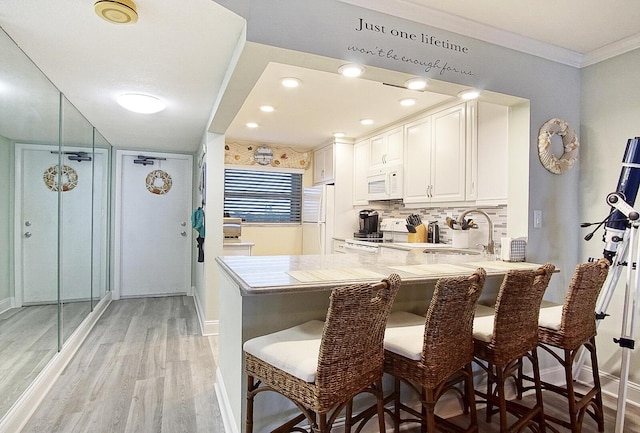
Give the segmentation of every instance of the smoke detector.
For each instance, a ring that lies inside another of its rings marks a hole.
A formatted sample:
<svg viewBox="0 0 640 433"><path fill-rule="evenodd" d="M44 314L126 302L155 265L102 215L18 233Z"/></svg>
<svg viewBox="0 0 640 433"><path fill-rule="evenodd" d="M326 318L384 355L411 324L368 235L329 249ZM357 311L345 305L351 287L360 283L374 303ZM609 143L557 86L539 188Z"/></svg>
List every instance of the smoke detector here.
<svg viewBox="0 0 640 433"><path fill-rule="evenodd" d="M99 0L95 2L94 6L96 14L103 19L111 23L118 24L131 24L137 22L138 18L135 3L130 0Z"/></svg>

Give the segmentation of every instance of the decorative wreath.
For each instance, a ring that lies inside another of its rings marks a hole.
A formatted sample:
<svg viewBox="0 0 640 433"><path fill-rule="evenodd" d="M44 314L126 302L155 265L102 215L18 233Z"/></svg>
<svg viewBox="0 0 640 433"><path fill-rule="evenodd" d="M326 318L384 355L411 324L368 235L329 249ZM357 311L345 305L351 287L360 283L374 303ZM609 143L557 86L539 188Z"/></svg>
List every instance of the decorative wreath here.
<svg viewBox="0 0 640 433"><path fill-rule="evenodd" d="M579 143L576 133L567 122L561 119L555 118L544 123L540 129L538 139L538 148L540 160L543 166L552 173L557 174L563 174L572 167L578 158ZM552 154L550 149L551 145L551 137L556 134L562 137L564 152L560 158Z"/></svg>
<svg viewBox="0 0 640 433"><path fill-rule="evenodd" d="M153 170L147 175L146 180L146 187L149 192L160 195L168 193L172 186L172 179L170 175L166 172L162 170Z"/></svg>
<svg viewBox="0 0 640 433"><path fill-rule="evenodd" d="M61 190L64 192L72 190L77 186L78 180L78 173L71 167L63 164L60 176L62 182L62 186ZM55 192L59 191L58 179L59 165L49 167L44 173L43 178L44 182L48 189Z"/></svg>

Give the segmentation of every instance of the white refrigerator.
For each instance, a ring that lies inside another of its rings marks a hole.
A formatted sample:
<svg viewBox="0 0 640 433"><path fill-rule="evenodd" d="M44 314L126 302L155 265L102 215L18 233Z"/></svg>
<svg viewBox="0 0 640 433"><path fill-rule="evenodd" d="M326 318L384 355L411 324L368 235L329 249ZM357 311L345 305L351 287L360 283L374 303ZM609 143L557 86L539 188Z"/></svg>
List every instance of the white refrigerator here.
<svg viewBox="0 0 640 433"><path fill-rule="evenodd" d="M334 234L335 224L335 194L333 185L323 185L304 188L303 193L302 222L302 254L332 254L332 238Z"/></svg>

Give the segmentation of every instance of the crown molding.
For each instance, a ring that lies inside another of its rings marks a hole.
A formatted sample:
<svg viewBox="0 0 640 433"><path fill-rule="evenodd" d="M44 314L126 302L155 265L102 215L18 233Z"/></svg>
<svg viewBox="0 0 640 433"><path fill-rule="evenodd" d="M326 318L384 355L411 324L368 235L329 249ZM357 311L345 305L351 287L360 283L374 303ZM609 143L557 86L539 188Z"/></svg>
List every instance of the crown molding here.
<svg viewBox="0 0 640 433"><path fill-rule="evenodd" d="M338 0L353 5L424 24L500 46L529 54L559 63L578 68L583 67L583 55L574 51L510 32L502 30L480 23L409 2L400 0Z"/></svg>
<svg viewBox="0 0 640 433"><path fill-rule="evenodd" d="M581 67L586 67L603 61L636 49L640 49L640 33L605 46L587 53L583 57Z"/></svg>

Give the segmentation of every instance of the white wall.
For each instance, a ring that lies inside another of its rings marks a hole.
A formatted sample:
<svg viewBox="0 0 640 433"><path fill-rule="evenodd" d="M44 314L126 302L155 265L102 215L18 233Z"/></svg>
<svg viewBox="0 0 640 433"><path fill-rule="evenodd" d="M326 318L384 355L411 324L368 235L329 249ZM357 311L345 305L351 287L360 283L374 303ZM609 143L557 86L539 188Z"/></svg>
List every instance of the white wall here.
<svg viewBox="0 0 640 433"><path fill-rule="evenodd" d="M626 145L628 139L640 136L640 85L638 75L640 68L640 50L637 50L588 67L582 70L582 109L580 137L580 205L578 217L573 219L576 225L581 221L600 221L608 214L609 208L605 202L606 196L616 188L621 169L621 163ZM611 339L620 337L625 276L626 271L621 274L621 280L609 309L610 317L601 322L597 339L599 364L600 370L619 377L620 349ZM585 260L589 257L602 257L603 247L601 230L590 242L582 241L578 245L581 259ZM640 384L640 354L637 349L632 356L630 380ZM635 206L640 205L640 201L636 199Z"/></svg>

